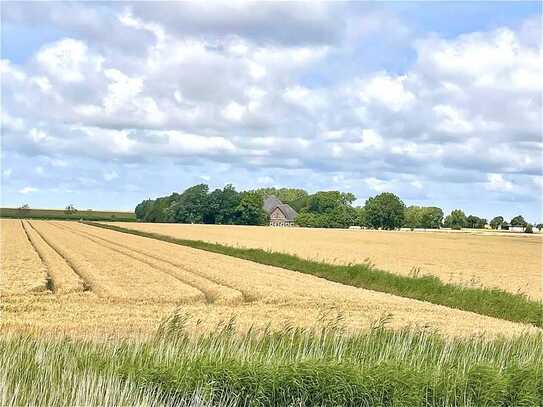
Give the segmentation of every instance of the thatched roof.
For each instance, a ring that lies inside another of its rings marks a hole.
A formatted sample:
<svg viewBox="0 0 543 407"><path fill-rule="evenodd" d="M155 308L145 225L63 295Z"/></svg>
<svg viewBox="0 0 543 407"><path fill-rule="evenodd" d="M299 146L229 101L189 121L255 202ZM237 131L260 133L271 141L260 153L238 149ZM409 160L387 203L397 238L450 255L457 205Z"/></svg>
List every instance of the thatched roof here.
<svg viewBox="0 0 543 407"><path fill-rule="evenodd" d="M282 205L282 203L278 198L273 195L270 195L265 198L263 202L263 208L269 215L277 206Z"/></svg>
<svg viewBox="0 0 543 407"><path fill-rule="evenodd" d="M283 204L276 196L270 195L265 198L263 204L263 209L270 215L277 207L281 210L285 216L286 220L290 221L294 221L297 215L297 213L291 206L287 204Z"/></svg>
<svg viewBox="0 0 543 407"><path fill-rule="evenodd" d="M297 215L297 213L290 205L286 204L282 204L277 206L283 213L285 216L286 220L290 221L294 221Z"/></svg>

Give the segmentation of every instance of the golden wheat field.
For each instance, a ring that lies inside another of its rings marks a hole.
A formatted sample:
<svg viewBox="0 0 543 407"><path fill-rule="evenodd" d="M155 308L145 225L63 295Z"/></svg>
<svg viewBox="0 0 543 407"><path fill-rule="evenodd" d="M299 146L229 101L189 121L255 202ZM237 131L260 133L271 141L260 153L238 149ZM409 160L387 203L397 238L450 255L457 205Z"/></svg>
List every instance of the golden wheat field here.
<svg viewBox="0 0 543 407"><path fill-rule="evenodd" d="M496 287L514 293L520 292L537 299L542 298L543 239L541 235L510 235L434 232L416 232L291 228L271 228L243 226L168 224L122 223L122 227L186 239L199 240L239 247L257 248L298 255L303 258L339 264L360 263L369 261L381 269L405 275L417 270L422 274L430 274L438 277L443 281L471 286Z"/></svg>
<svg viewBox="0 0 543 407"><path fill-rule="evenodd" d="M494 335L518 335L536 328L419 301L347 286L291 271L155 240L72 222L1 220L2 271L1 281L2 317L0 325L3 332L29 331L87 337L130 336L146 335L154 330L161 319L178 307L193 316L193 328L203 330L234 318L240 330L252 326L311 326L320 318L341 318L347 329L364 329L379 319L386 317L391 328L414 326L434 329L446 335L461 336L477 334Z"/></svg>

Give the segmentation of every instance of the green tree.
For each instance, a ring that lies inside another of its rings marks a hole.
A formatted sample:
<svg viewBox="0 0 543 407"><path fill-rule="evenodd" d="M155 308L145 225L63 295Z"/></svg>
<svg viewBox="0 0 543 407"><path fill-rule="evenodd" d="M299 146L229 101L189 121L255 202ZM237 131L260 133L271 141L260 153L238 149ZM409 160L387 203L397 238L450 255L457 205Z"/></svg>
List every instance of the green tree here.
<svg viewBox="0 0 543 407"><path fill-rule="evenodd" d="M528 224L527 223L521 215L519 215L511 219L510 225L513 226L520 226L524 227Z"/></svg>
<svg viewBox="0 0 543 407"><path fill-rule="evenodd" d="M467 223L467 219L465 214L462 210L458 209L456 209L451 212L451 214L446 217L444 222L445 226L456 230L459 230L465 227Z"/></svg>
<svg viewBox="0 0 543 407"><path fill-rule="evenodd" d="M423 208L416 206L408 206L405 211L405 217L404 226L412 229L421 227L422 222Z"/></svg>
<svg viewBox="0 0 543 407"><path fill-rule="evenodd" d="M154 200L148 199L141 202L136 206L134 211L137 219L141 221L144 221L153 205Z"/></svg>
<svg viewBox="0 0 543 407"><path fill-rule="evenodd" d="M208 207L204 216L204 222L213 224L235 224L237 220L237 208L240 202L240 194L235 189L233 185L229 184L222 189L216 189L209 195L208 202Z"/></svg>
<svg viewBox="0 0 543 407"><path fill-rule="evenodd" d="M494 217L490 222L490 225L492 229L496 229L504 223L504 218L501 216L496 216L498 217Z"/></svg>
<svg viewBox="0 0 543 407"><path fill-rule="evenodd" d="M338 191L320 191L308 197L307 206L302 209L308 212L319 213L325 213L333 210L340 206L344 206L351 205L355 201L356 197L351 193L342 193Z"/></svg>
<svg viewBox="0 0 543 407"><path fill-rule="evenodd" d="M236 210L238 222L239 224L248 225L261 225L267 223L267 214L262 208L263 204L263 200L261 195L255 192L243 192L241 195L239 204Z"/></svg>
<svg viewBox="0 0 543 407"><path fill-rule="evenodd" d="M443 220L443 212L440 208L436 207L425 207L411 206L406 209L405 214L405 222L404 226L410 228L415 228L436 229L440 228Z"/></svg>
<svg viewBox="0 0 543 407"><path fill-rule="evenodd" d="M357 211L352 206L346 205L342 205L335 208L331 211L323 215L327 217L328 223L327 227L336 228L347 228L356 224L357 224Z"/></svg>
<svg viewBox="0 0 543 407"><path fill-rule="evenodd" d="M186 189L168 209L169 218L173 218L174 222L185 223L203 223L204 217L209 205L208 198L209 187L205 184L199 184Z"/></svg>
<svg viewBox="0 0 543 407"><path fill-rule="evenodd" d="M295 223L300 226L305 227L318 227L319 223L319 218L318 220L319 215L307 212L303 212L299 213L295 220Z"/></svg>
<svg viewBox="0 0 543 407"><path fill-rule="evenodd" d="M365 227L369 225L367 225L366 212L364 207L357 207L356 209L355 207L356 213L356 222L355 224L362 227Z"/></svg>
<svg viewBox="0 0 543 407"><path fill-rule="evenodd" d="M437 207L423 207L422 210L421 218L420 220L422 228L433 229L439 229L442 225L444 214L442 209Z"/></svg>
<svg viewBox="0 0 543 407"><path fill-rule="evenodd" d="M396 195L386 192L368 199L365 204L365 210L367 225L373 228L379 228L391 230L401 227L403 225L405 218L405 204Z"/></svg>
<svg viewBox="0 0 543 407"><path fill-rule="evenodd" d="M465 227L469 228L480 229L484 228L487 222L488 221L484 218L480 218L476 216L472 215L471 215L467 217L466 221L466 225Z"/></svg>

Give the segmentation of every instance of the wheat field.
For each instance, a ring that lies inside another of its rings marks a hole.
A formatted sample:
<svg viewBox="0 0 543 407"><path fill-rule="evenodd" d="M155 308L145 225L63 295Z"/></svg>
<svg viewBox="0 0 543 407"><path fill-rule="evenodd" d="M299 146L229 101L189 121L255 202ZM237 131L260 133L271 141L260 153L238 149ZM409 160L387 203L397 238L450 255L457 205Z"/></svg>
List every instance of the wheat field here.
<svg viewBox="0 0 543 407"><path fill-rule="evenodd" d="M203 331L235 317L239 329L246 330L253 326L259 327L310 326L322 318L341 318L347 328L354 331L367 328L378 320L385 320L390 328L416 327L433 330L449 336L498 335L515 336L539 330L531 326L505 321L419 301L343 285L304 274L155 240L71 222L2 220L2 318L0 325L4 332L34 331L83 337L140 336L154 331L159 321L178 307L193 316L193 329Z"/></svg>
<svg viewBox="0 0 543 407"><path fill-rule="evenodd" d="M413 272L438 276L442 281L488 288L498 288L514 293L523 293L534 299L542 299L543 235L520 235L468 233L383 231L262 227L215 225L164 224L138 223L121 223L124 228L160 234L181 239L199 240L238 247L256 248L293 254L306 259L322 261L337 264L362 263L368 261L382 269L407 276Z"/></svg>

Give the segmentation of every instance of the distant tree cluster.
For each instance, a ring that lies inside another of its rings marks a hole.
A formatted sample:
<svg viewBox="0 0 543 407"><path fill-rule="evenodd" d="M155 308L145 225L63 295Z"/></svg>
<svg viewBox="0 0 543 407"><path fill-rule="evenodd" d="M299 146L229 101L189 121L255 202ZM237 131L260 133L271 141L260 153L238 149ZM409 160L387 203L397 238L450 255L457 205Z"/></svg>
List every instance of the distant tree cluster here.
<svg viewBox="0 0 543 407"><path fill-rule="evenodd" d="M138 220L146 222L165 222L250 225L263 225L269 221L268 216L262 208L264 198L273 194L284 203L288 204L299 213L295 221L298 226L326 228L346 228L352 226L358 226L376 229L391 230L404 227L411 228L437 229L443 227L454 229L470 228L477 229L486 228L487 219L471 215L467 216L461 209L455 209L445 217L442 209L437 207L406 206L400 198L392 193L385 192L369 198L362 207L354 207L355 195L338 191L321 191L311 194L302 189L290 188L265 188L239 192L231 185L210 192L208 185L200 184L191 187L180 193L176 193L153 200L145 200L136 206L135 213ZM522 216L514 217L508 224L501 215L492 219L489 224L492 229L506 229L510 226L523 226L529 234L533 227L527 223ZM539 224L535 228L542 229L543 225Z"/></svg>
<svg viewBox="0 0 543 407"><path fill-rule="evenodd" d="M231 185L227 185L222 189L216 189L210 193L208 185L200 184L186 189L182 194L174 193L169 196L158 198L154 200L145 200L136 206L135 213L138 220L146 222L204 223L209 224L229 224L260 225L266 223L267 215L262 208L263 200L261 195L255 192L239 192Z"/></svg>
<svg viewBox="0 0 543 407"><path fill-rule="evenodd" d="M343 228L348 227L357 223L358 214L357 209L353 208L352 204L356 198L352 193L342 193L338 191L321 191L311 195L307 196L302 204L298 209L300 213L296 219L296 223L301 226L310 227L337 228Z"/></svg>
<svg viewBox="0 0 543 407"><path fill-rule="evenodd" d="M444 214L442 209L437 207L429 207L409 206L405 211L405 221L404 226L412 229L416 228L435 229L440 228L443 222Z"/></svg>

